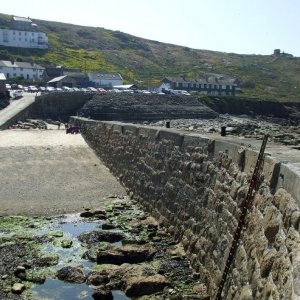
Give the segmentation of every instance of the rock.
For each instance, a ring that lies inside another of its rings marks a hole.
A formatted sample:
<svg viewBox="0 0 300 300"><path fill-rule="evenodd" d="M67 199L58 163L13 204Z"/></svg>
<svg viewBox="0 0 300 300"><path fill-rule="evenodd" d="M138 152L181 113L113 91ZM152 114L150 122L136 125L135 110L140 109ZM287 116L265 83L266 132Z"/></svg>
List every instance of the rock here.
<svg viewBox="0 0 300 300"><path fill-rule="evenodd" d="M137 297L145 295L150 295L159 292L163 291L163 290L166 286L170 286L170 283L164 276L157 274L153 276L144 277L146 276L140 276L132 277L127 280L126 285L125 292L127 296L132 297Z"/></svg>
<svg viewBox="0 0 300 300"><path fill-rule="evenodd" d="M109 283L109 278L107 273L101 273L93 272L89 274L88 273L87 282L88 285L97 286L105 285L105 284Z"/></svg>
<svg viewBox="0 0 300 300"><path fill-rule="evenodd" d="M19 278L22 279L26 279L26 268L23 266L17 266L17 267L14 272L14 275Z"/></svg>
<svg viewBox="0 0 300 300"><path fill-rule="evenodd" d="M11 291L13 292L11 293L17 294L21 294L26 288L24 284L19 283L15 283L12 287Z"/></svg>
<svg viewBox="0 0 300 300"><path fill-rule="evenodd" d="M280 213L274 206L272 207L267 207L263 221L264 232L266 237L270 243L274 243L275 239L280 227L281 221Z"/></svg>
<svg viewBox="0 0 300 300"><path fill-rule="evenodd" d="M43 284L46 280L46 276L44 274L40 274L32 273L31 274L27 274L26 280L31 282L36 283Z"/></svg>
<svg viewBox="0 0 300 300"><path fill-rule="evenodd" d="M264 278L268 276L271 270L273 264L275 260L276 256L277 253L275 249L270 249L272 250L266 250L266 252L263 256L260 263L261 275Z"/></svg>
<svg viewBox="0 0 300 300"><path fill-rule="evenodd" d="M99 251L97 254L97 264L115 264L120 265L124 263L138 263L146 261L152 259L157 250L151 247L145 247L130 245L125 245L127 246L113 247L112 249L105 251Z"/></svg>
<svg viewBox="0 0 300 300"><path fill-rule="evenodd" d="M62 240L61 243L61 247L64 248L71 248L73 243L72 240Z"/></svg>
<svg viewBox="0 0 300 300"><path fill-rule="evenodd" d="M58 279L68 282L77 283L81 283L85 282L85 277L84 272L82 268L78 267L66 266L68 267L63 267L62 269L58 270L57 275Z"/></svg>
<svg viewBox="0 0 300 300"><path fill-rule="evenodd" d="M109 230L117 228L116 227L116 225L109 223L105 223L103 224L102 225L102 229L105 230Z"/></svg>
<svg viewBox="0 0 300 300"><path fill-rule="evenodd" d="M92 211L85 211L80 213L80 217L87 218L89 218L95 215L94 214Z"/></svg>
<svg viewBox="0 0 300 300"><path fill-rule="evenodd" d="M123 239L124 238L124 234L121 232L98 231L97 231L90 231L92 232L84 233L83 233L78 236L78 240L81 242L87 243L88 244L97 243L103 241L113 243L113 242L117 242Z"/></svg>
<svg viewBox="0 0 300 300"><path fill-rule="evenodd" d="M98 300L112 300L113 298L112 292L110 290L103 288L99 289L97 289L92 295L93 299Z"/></svg>
<svg viewBox="0 0 300 300"><path fill-rule="evenodd" d="M239 297L238 300L251 300L253 299L252 292L251 288L248 286L244 286L242 289Z"/></svg>
<svg viewBox="0 0 300 300"><path fill-rule="evenodd" d="M54 254L50 255L46 255L38 258L36 262L37 265L41 267L48 266L53 266L58 264L59 260L59 256L57 254Z"/></svg>

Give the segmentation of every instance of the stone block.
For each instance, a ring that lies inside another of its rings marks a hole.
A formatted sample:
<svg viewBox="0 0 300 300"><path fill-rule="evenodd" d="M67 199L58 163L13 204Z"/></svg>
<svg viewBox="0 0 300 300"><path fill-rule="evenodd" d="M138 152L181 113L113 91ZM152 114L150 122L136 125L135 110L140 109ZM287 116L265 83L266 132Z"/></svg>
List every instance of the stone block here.
<svg viewBox="0 0 300 300"><path fill-rule="evenodd" d="M164 130L159 130L157 138L162 141L164 140L169 141L171 141L174 145L181 146L183 143L184 137L185 136L180 133Z"/></svg>
<svg viewBox="0 0 300 300"><path fill-rule="evenodd" d="M123 125L123 130L124 134L135 136L137 136L138 132L138 127L134 125Z"/></svg>

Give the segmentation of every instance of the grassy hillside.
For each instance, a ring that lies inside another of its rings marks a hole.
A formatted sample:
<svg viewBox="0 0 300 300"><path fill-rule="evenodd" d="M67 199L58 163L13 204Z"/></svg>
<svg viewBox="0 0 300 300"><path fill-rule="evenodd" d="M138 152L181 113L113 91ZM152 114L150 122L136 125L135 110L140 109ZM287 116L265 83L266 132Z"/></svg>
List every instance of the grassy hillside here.
<svg viewBox="0 0 300 300"><path fill-rule="evenodd" d="M202 77L205 72L226 74L236 78L240 81L242 89L240 96L255 98L262 100L300 101L300 58L285 56L276 57L272 55L265 56L261 55L245 55L204 50L198 50L139 38L122 32L108 30L103 28L87 27L69 24L39 20L33 20L38 26L39 30L48 34L50 46L48 50L28 50L0 47L0 59L14 58L20 61L27 61L31 60L46 66L61 65L72 68L78 68L84 71L101 70L105 72L119 72L127 82L138 84L145 87L157 85L163 77L184 75L188 77ZM0 28L8 25L9 16L0 14ZM274 49L269 49L271 54Z"/></svg>

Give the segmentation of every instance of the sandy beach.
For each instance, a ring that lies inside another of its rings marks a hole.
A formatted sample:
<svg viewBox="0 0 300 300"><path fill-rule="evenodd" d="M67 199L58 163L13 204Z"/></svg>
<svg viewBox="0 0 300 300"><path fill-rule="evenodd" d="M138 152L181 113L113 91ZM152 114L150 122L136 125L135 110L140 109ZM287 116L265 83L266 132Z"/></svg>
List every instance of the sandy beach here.
<svg viewBox="0 0 300 300"><path fill-rule="evenodd" d="M87 208L95 208L102 207L109 200L112 195L125 195L125 190L96 156L86 143L80 134L66 134L64 129L58 130L56 125L50 130L20 130L16 129L0 131L0 180L1 184L0 195L1 215L54 215L71 212L77 212Z"/></svg>

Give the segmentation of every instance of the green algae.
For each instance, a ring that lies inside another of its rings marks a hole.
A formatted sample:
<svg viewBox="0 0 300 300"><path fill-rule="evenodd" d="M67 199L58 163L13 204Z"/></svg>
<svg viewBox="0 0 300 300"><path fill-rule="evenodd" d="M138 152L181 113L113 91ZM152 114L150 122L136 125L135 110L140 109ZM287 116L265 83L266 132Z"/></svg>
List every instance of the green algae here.
<svg viewBox="0 0 300 300"><path fill-rule="evenodd" d="M15 234L22 235L26 232L27 233L30 231L36 230L36 228L42 227L44 223L44 219L42 218L36 218L34 219L29 217L19 216L2 216L4 217L0 217L0 234Z"/></svg>

